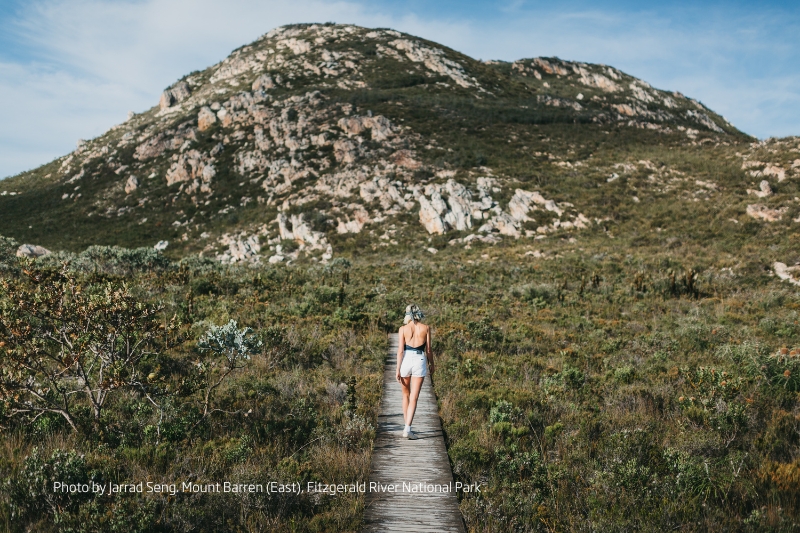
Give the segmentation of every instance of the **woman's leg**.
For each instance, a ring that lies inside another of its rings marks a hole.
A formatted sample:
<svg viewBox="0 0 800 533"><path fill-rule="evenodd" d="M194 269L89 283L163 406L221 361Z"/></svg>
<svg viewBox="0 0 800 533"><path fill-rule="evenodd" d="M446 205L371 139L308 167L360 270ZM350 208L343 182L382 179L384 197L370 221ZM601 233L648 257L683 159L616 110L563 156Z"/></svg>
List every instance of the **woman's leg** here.
<svg viewBox="0 0 800 533"><path fill-rule="evenodd" d="M410 426L412 423L416 408L417 402L424 379L424 377L411 377L409 396L404 396L404 415L406 425Z"/></svg>
<svg viewBox="0 0 800 533"><path fill-rule="evenodd" d="M409 377L401 377L400 379L402 399L403 418L406 420L406 413L408 409L410 392L411 380L413 378Z"/></svg>

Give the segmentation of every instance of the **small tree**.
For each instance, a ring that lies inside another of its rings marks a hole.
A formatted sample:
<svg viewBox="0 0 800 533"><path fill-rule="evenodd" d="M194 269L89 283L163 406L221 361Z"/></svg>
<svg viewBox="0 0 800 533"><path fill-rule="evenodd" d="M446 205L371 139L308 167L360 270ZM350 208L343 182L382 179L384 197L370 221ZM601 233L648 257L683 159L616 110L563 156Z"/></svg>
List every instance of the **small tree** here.
<svg viewBox="0 0 800 533"><path fill-rule="evenodd" d="M246 361L260 350L262 343L250 328L237 329L237 321L230 320L228 324L221 326L213 326L198 342L198 348L204 352L210 351L217 355L224 355L224 359L219 366L215 360L207 365L201 364L200 370L206 375L206 387L203 403L203 417L208 416L212 394L232 372L245 367Z"/></svg>
<svg viewBox="0 0 800 533"><path fill-rule="evenodd" d="M99 421L109 396L118 389L139 388L145 393L139 365L158 343L165 326L158 319L161 308L139 302L131 295L126 285L109 283L99 286L84 286L64 267L60 270L28 268L20 279L7 279L0 281L0 398L7 416L33 415L34 419L46 413L58 413L77 432L77 427L73 412L75 403L81 397L90 404L95 423Z"/></svg>

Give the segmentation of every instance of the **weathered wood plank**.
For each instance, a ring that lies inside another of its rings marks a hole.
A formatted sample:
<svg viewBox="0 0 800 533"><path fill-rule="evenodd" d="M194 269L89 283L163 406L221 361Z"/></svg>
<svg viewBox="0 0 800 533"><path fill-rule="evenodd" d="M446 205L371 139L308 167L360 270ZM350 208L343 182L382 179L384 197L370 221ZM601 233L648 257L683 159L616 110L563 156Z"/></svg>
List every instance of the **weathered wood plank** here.
<svg viewBox="0 0 800 533"><path fill-rule="evenodd" d="M381 492L372 490L367 493L364 519L366 532L466 532L454 489L452 474L445 446L436 400L429 378L424 381L412 428L421 439L409 440L402 438L403 422L400 385L395 381L396 357L398 338L396 333L389 336L389 345L384 376L384 387L376 437L371 463L370 484L375 483L385 487L394 484L399 492ZM421 492L411 492L420 482L427 488ZM448 492L438 491L446 487Z"/></svg>

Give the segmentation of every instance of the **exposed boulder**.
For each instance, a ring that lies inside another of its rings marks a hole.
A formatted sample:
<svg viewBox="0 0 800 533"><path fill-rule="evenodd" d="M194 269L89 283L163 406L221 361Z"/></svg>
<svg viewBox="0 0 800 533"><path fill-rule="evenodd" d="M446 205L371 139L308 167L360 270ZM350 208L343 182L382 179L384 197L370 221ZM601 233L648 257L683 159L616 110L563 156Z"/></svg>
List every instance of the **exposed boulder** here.
<svg viewBox="0 0 800 533"><path fill-rule="evenodd" d="M126 194L129 194L133 192L138 188L139 184L137 177L132 174L126 181L124 189Z"/></svg>
<svg viewBox="0 0 800 533"><path fill-rule="evenodd" d="M358 153L357 146L352 141L345 139L338 139L333 145L335 158L338 162L347 164L355 162Z"/></svg>
<svg viewBox="0 0 800 533"><path fill-rule="evenodd" d="M445 53L442 49L436 48L429 48L417 42L413 42L406 39L397 39L388 43L401 52L405 52L406 57L413 62L422 63L430 70L436 73L450 77L457 84L465 88L476 87L482 89L475 78L468 76L461 64L446 58Z"/></svg>
<svg viewBox="0 0 800 533"><path fill-rule="evenodd" d="M508 209L511 217L520 222L532 220L528 215L529 212L536 209L534 203L544 203L545 201L539 192L530 192L519 189L516 189L515 193L509 202Z"/></svg>
<svg viewBox="0 0 800 533"><path fill-rule="evenodd" d="M419 199L420 207L419 217L422 224L430 234L442 234L446 232L446 227L438 211L429 199L423 195L420 195Z"/></svg>
<svg viewBox="0 0 800 533"><path fill-rule="evenodd" d="M275 83L272 77L266 74L263 74L254 81L252 85L252 91L254 92L262 90L270 89L275 87Z"/></svg>
<svg viewBox="0 0 800 533"><path fill-rule="evenodd" d="M590 72L584 68L573 64L573 71L580 76L579 82L587 86L598 88L606 92L616 92L622 90L620 86L605 76L601 74Z"/></svg>
<svg viewBox="0 0 800 533"><path fill-rule="evenodd" d="M167 185L170 186L176 183L187 182L191 182L184 190L183 192L192 193L199 189L202 193L211 193L210 183L212 179L216 174L216 170L213 164L214 159L196 150L190 150L179 156L178 160L170 167L166 174Z"/></svg>
<svg viewBox="0 0 800 533"><path fill-rule="evenodd" d="M385 116L367 117L359 117L345 117L340 119L337 124L348 136L358 135L366 129L370 129L372 140L379 141L385 141L392 133L392 128L391 123Z"/></svg>
<svg viewBox="0 0 800 533"><path fill-rule="evenodd" d="M396 184L392 183L388 178L382 177L377 177L370 181L362 182L359 186L361 198L368 202L372 202L376 200L380 203L382 209L386 211L392 211L409 210L413 208L413 202L407 202Z"/></svg>
<svg viewBox="0 0 800 533"><path fill-rule="evenodd" d="M785 174L785 170L779 166L771 164L767 164L762 171L762 175L767 176L773 176L777 178L778 182L784 181L786 177Z"/></svg>
<svg viewBox="0 0 800 533"><path fill-rule="evenodd" d="M438 185L430 185L426 187L425 194L419 195L418 200L420 204L420 221L430 233L440 234L452 229L463 231L472 228L474 216L480 216L482 203L472 201L472 193L462 184L450 179L444 186ZM448 196L446 201L443 195Z"/></svg>
<svg viewBox="0 0 800 533"><path fill-rule="evenodd" d="M134 154L134 158L138 160L144 160L157 157L159 156L168 148L169 144L168 140L165 135L162 133L148 139L148 140L136 147Z"/></svg>
<svg viewBox="0 0 800 533"><path fill-rule="evenodd" d="M244 234L237 235L223 234L219 242L224 246L229 248L215 258L221 262L228 264L242 262L258 263L260 259L259 253L261 249L258 235L253 235L247 236Z"/></svg>
<svg viewBox="0 0 800 533"><path fill-rule="evenodd" d="M773 265L773 269L775 273L781 280L788 281L795 285L800 285L800 266L796 266L788 267L785 263L779 262L775 262Z"/></svg>
<svg viewBox="0 0 800 533"><path fill-rule="evenodd" d="M160 99L159 105L161 110L167 109L168 108L187 99L192 94L188 83L184 82L179 82L163 92Z"/></svg>
<svg viewBox="0 0 800 533"><path fill-rule="evenodd" d="M207 106L203 106L198 114L198 131L204 131L210 128L217 120L217 115Z"/></svg>
<svg viewBox="0 0 800 533"><path fill-rule="evenodd" d="M562 66L556 63L552 63L542 58L534 58L533 62L547 74L553 75L554 74L558 75L565 76L569 74L568 70Z"/></svg>
<svg viewBox="0 0 800 533"><path fill-rule="evenodd" d="M785 207L777 209L771 209L764 205L760 204L747 205L746 214L754 218L764 220L768 222L773 222L780 221L783 215L788 209Z"/></svg>
<svg viewBox="0 0 800 533"><path fill-rule="evenodd" d="M350 216L345 215L345 220L338 219L337 229L337 233L343 234L346 233L360 233L366 223L370 222L369 213L361 205L353 205L353 210Z"/></svg>
<svg viewBox="0 0 800 533"><path fill-rule="evenodd" d="M413 153L409 150L402 149L404 150L399 150L392 155L391 159L397 166L411 170L415 170L421 167L421 163L413 158Z"/></svg>
<svg viewBox="0 0 800 533"><path fill-rule="evenodd" d="M292 240L300 244L302 249L306 247L311 250L320 249L326 249L328 244L324 234L325 233L313 231L309 225L303 220L303 214L294 214L287 217L284 213L279 213L276 220L278 224L280 238L286 240Z"/></svg>
<svg viewBox="0 0 800 533"><path fill-rule="evenodd" d="M448 196L449 211L444 214L444 221L448 226L457 230L466 230L472 228L472 195L465 186L450 179L445 185Z"/></svg>
<svg viewBox="0 0 800 533"><path fill-rule="evenodd" d="M698 111L690 110L686 110L686 116L691 119L709 129L715 132L719 133L723 133L723 130L706 114L702 112Z"/></svg>
<svg viewBox="0 0 800 533"><path fill-rule="evenodd" d="M505 212L501 212L501 213L492 218L491 222L494 228L502 235L510 236L516 238L520 237L520 231L518 227L517 222L512 216Z"/></svg>
<svg viewBox="0 0 800 533"><path fill-rule="evenodd" d="M759 190L747 189L747 194L756 196L761 198L773 195L773 191L768 181L766 180L762 180L759 186Z"/></svg>
<svg viewBox="0 0 800 533"><path fill-rule="evenodd" d="M37 245L28 244L24 244L19 246L16 252L16 257L32 258L34 259L40 257L48 255L52 252L51 251L41 246Z"/></svg>

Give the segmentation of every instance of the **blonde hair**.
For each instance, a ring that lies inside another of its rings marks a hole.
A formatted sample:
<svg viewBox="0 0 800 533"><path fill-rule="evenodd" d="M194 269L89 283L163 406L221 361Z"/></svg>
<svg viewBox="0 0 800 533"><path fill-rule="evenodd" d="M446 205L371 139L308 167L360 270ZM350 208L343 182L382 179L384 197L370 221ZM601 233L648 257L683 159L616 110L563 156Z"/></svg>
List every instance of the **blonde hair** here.
<svg viewBox="0 0 800 533"><path fill-rule="evenodd" d="M419 307L415 304L411 304L406 307L403 323L405 325L412 321L419 321L423 319L424 315Z"/></svg>

